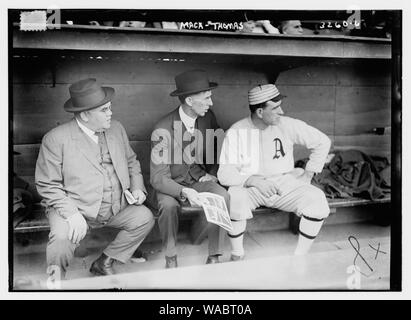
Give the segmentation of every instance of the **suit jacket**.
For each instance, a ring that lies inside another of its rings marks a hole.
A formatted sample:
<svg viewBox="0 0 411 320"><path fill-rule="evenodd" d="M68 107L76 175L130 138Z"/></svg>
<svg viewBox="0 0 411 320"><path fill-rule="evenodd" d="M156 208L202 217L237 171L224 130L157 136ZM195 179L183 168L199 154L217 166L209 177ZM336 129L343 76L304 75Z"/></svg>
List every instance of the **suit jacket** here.
<svg viewBox="0 0 411 320"><path fill-rule="evenodd" d="M103 169L98 160L88 146L87 140L88 138L78 125L76 119L72 120L53 129L44 136L36 164L35 177L36 186L39 193L43 198L47 207L53 207L65 218L78 212L89 218L96 218L102 201L104 178ZM136 155L130 146L126 131L119 122L112 120L110 128L105 133L108 147L114 168L120 182L122 190L121 209L128 205L123 192L128 189L132 191L139 189L146 191L144 184L139 161L136 159Z"/></svg>
<svg viewBox="0 0 411 320"><path fill-rule="evenodd" d="M190 136L181 120L179 113L179 107L162 118L155 126L151 138L152 145L150 167L150 182L155 190L174 197L179 198L181 191L183 187L182 183L190 170L193 168L192 163L196 163L203 169L205 173L216 175L218 168L217 160L218 156L217 144L210 134L216 130L217 140L222 141L224 133L222 129L218 126L214 113L210 110L202 117L198 117L196 121L196 133L194 143L196 151L196 156L194 160L191 154L189 145L191 141L188 139ZM209 139L207 139L207 129L214 129L209 132Z"/></svg>

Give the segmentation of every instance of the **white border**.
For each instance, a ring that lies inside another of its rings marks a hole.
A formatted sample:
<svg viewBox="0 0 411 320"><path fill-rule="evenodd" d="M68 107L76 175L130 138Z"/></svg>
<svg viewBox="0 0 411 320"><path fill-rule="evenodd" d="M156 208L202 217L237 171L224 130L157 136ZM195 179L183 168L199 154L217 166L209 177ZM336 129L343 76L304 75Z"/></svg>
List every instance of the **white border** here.
<svg viewBox="0 0 411 320"><path fill-rule="evenodd" d="M243 1L233 1L209 0L201 2L185 1L172 1L172 7L168 1L151 0L147 2L118 0L80 1L36 1L33 7L33 1L14 1L6 0L1 3L1 60L1 106L4 111L0 128L0 148L2 156L0 168L1 186L0 194L1 198L0 223L1 227L0 238L0 299L93 299L97 298L101 300L110 299L168 300L183 299L234 299L239 301L245 299L251 300L284 299L410 299L411 295L410 260L411 249L410 236L411 216L410 197L403 197L403 266L403 292L317 292L304 293L300 292L205 292L161 292L121 293L77 292L73 293L67 292L55 293L51 292L21 293L8 293L8 223L7 219L8 171L7 165L8 159L8 112L8 71L8 56L7 9L22 8L45 8L49 7L78 8L160 9L261 9L284 10L288 9L301 10L346 10L358 7L363 10L368 9L403 9L403 153L403 160L402 164L403 172L402 182L403 186L403 196L410 188L408 175L411 165L404 159L409 159L409 137L411 133L409 128L406 124L410 123L409 101L406 88L410 88L410 65L407 58L411 53L409 44L411 23L409 2L396 0L386 1L376 0L337 2L312 0L308 2L286 1L273 3L273 0Z"/></svg>

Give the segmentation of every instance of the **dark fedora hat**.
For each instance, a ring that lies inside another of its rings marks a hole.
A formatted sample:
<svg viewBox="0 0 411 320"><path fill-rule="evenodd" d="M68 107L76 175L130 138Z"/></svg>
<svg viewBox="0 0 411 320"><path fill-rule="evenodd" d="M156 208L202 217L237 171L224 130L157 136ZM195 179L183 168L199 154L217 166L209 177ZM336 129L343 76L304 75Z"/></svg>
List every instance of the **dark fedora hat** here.
<svg viewBox="0 0 411 320"><path fill-rule="evenodd" d="M87 78L89 79L84 79L72 84L69 89L70 95L71 98L64 103L64 110L68 112L80 112L85 111L96 108L112 100L114 93L114 89L110 87L102 87L98 84L97 80L92 78Z"/></svg>
<svg viewBox="0 0 411 320"><path fill-rule="evenodd" d="M204 70L190 70L176 76L175 78L176 88L178 88L169 95L176 96L192 94L213 89L219 85L214 82L209 82L207 74Z"/></svg>

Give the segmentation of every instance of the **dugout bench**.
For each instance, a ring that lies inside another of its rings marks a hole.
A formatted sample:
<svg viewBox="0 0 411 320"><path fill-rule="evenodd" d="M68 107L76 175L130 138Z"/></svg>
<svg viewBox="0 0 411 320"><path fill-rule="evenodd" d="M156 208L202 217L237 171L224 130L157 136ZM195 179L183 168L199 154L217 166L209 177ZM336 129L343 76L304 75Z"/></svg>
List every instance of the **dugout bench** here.
<svg viewBox="0 0 411 320"><path fill-rule="evenodd" d="M16 226L13 233L27 233L45 231L49 231L49 224L44 212L44 208L38 203L33 206L33 209L29 217ZM378 200L370 200L358 198L342 199L328 199L329 204L331 211L331 215L336 213L339 208L371 205L391 203L390 197L386 197ZM193 244L200 244L206 236L206 229L204 224L201 219L193 220L190 232L190 237ZM181 219L193 219L202 213L202 209L193 207L186 203L182 205L181 212ZM289 216L289 228L292 233L297 234L298 230L299 218L295 215L291 213ZM280 210L261 207L253 211L253 215L270 214L274 214ZM387 224L387 217L382 217L383 224Z"/></svg>

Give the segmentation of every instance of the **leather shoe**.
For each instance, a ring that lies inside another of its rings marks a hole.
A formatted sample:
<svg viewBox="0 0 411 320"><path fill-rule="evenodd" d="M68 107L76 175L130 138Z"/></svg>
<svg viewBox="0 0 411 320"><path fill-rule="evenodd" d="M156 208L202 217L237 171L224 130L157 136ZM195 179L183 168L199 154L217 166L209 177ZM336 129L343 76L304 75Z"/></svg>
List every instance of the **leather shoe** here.
<svg viewBox="0 0 411 320"><path fill-rule="evenodd" d="M232 254L231 253L230 261L239 261L244 259L244 255L240 256Z"/></svg>
<svg viewBox="0 0 411 320"><path fill-rule="evenodd" d="M93 262L90 268L90 272L95 275L102 276L115 274L115 273L112 267L114 260L113 258L109 257L103 253L102 254L98 259Z"/></svg>
<svg viewBox="0 0 411 320"><path fill-rule="evenodd" d="M207 264L213 264L220 263L219 258L219 256L217 255L211 255L209 256L208 257L206 263Z"/></svg>
<svg viewBox="0 0 411 320"><path fill-rule="evenodd" d="M171 257L165 256L166 264L166 269L171 268L177 268L178 266L177 259L177 255L175 255Z"/></svg>

